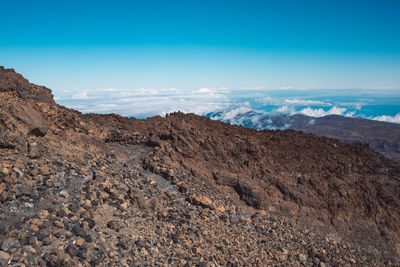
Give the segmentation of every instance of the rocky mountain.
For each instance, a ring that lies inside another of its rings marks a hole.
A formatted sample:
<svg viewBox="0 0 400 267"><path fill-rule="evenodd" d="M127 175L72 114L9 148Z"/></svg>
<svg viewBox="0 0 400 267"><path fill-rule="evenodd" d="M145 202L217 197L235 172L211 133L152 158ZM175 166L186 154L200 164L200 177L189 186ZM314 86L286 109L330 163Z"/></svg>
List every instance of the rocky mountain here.
<svg viewBox="0 0 400 267"><path fill-rule="evenodd" d="M400 124L393 123L353 117L349 117L338 115L329 115L321 117L312 117L300 114L291 115L279 114L269 114L253 111L249 111L242 113L237 113L234 117L226 116L225 112L210 113L206 115L207 117L224 121L230 123L260 130L267 129L293 129L315 134L319 136L324 136L333 138L337 138L345 142L358 143L367 143L376 151L397 162L400 163Z"/></svg>
<svg viewBox="0 0 400 267"><path fill-rule="evenodd" d="M400 265L400 166L364 144L348 144L339 140L291 130L281 131L260 131L227 124L191 114L173 113L166 117L157 117L141 120L115 115L83 114L56 104L48 88L31 84L20 75L9 69L0 69L0 265L21 266L251 266L352 266Z"/></svg>

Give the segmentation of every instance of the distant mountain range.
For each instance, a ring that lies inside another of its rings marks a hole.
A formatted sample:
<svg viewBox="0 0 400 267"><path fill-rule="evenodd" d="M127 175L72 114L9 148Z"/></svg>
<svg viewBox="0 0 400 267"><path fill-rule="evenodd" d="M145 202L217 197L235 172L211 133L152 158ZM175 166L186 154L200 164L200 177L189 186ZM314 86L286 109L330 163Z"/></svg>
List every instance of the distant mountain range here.
<svg viewBox="0 0 400 267"><path fill-rule="evenodd" d="M288 129L299 130L304 132L313 133L319 136L324 136L333 138L337 138L345 142L358 143L367 143L375 150L395 161L400 163L400 124L372 120L360 118L335 115L330 115L316 118L300 114L290 115L281 114L277 115L269 115L264 113L260 113L256 111L247 111L249 112L238 113L231 116L227 116L227 112L222 112L208 113L206 117L219 120L237 125L241 125L246 127L260 130L269 129L281 130Z"/></svg>

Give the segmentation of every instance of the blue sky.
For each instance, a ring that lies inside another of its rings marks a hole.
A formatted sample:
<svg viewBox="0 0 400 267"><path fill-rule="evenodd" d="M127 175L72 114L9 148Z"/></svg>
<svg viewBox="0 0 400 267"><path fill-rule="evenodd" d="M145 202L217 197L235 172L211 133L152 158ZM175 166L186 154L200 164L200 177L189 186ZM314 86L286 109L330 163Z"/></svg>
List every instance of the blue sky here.
<svg viewBox="0 0 400 267"><path fill-rule="evenodd" d="M56 95L65 90L76 92L101 88L175 88L190 89L208 87L247 88L265 87L328 88L373 88L400 87L400 2L395 0L338 0L231 1L185 1L74 1L28 1L14 0L1 2L0 64L14 68L35 83L44 84L53 89Z"/></svg>
<svg viewBox="0 0 400 267"><path fill-rule="evenodd" d="M123 115L143 117L179 110L201 114L220 110L240 112L250 109L265 112L299 113L318 116L334 114L372 118L400 123L400 0L304 0L256 1L214 0L190 1L186 0L108 1L46 1L42 0L30 1L14 0L1 2L0 65L17 70L32 82L50 87L59 103L86 112L115 112Z"/></svg>

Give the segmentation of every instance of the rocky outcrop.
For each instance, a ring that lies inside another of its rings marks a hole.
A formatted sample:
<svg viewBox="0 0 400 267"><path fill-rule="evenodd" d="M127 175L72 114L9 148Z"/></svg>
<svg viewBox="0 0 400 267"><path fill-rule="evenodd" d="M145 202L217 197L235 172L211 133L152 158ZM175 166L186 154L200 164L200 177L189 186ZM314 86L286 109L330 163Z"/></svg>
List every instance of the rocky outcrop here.
<svg viewBox="0 0 400 267"><path fill-rule="evenodd" d="M21 75L17 73L12 69L6 69L2 66L0 66L0 92L13 92L16 96L26 100L34 100L42 102L50 103L54 103L54 99L50 89L45 88L45 87L32 84Z"/></svg>
<svg viewBox="0 0 400 267"><path fill-rule="evenodd" d="M83 114L58 105L52 100L50 91L46 88L30 84L20 74L0 68L0 263L4 265L47 266L169 265L194 266L281 265L300 266L399 265L400 166L362 144L347 144L337 140L294 131L257 131L210 120L193 114L174 113L164 118L158 117L141 120L114 115Z"/></svg>

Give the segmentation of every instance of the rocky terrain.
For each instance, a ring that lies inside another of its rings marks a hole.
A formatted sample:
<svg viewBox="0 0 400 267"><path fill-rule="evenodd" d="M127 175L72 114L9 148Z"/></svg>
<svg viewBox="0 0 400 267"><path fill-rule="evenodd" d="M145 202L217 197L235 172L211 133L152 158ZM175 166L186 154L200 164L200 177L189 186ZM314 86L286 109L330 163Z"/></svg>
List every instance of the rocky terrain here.
<svg viewBox="0 0 400 267"><path fill-rule="evenodd" d="M49 89L31 84L13 70L0 68L0 266L328 266L365 266L400 265L400 166L363 144L347 144L338 140L295 131L258 131L211 120L191 114L174 113L164 118L156 117L145 120L130 119L116 115L83 114L56 104Z"/></svg>

